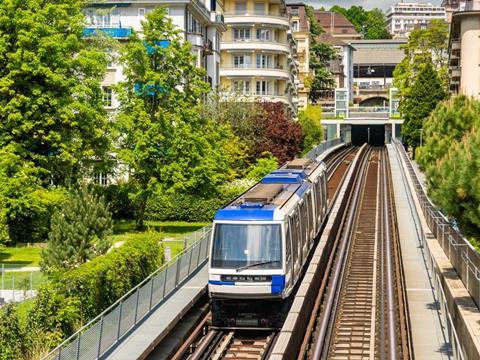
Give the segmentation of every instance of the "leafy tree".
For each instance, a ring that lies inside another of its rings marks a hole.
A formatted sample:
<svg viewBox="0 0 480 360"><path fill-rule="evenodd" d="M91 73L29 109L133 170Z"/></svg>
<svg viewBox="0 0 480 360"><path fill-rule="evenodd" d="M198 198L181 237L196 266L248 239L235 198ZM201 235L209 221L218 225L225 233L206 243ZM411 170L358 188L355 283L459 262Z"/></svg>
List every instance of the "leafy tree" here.
<svg viewBox="0 0 480 360"><path fill-rule="evenodd" d="M266 102L261 104L266 114L259 120L263 122L265 141L257 146L257 157L260 157L262 153L269 152L278 159L279 165L294 158L300 152L303 139L303 135L301 125L297 122L292 121L286 114L284 104L275 102Z"/></svg>
<svg viewBox="0 0 480 360"><path fill-rule="evenodd" d="M445 99L446 95L436 71L431 63L427 63L425 67L420 72L408 96L403 99L401 103L401 110L404 116L405 120L402 132L406 142L415 149L420 143L420 138L423 125L425 120L435 108L439 102Z"/></svg>
<svg viewBox="0 0 480 360"><path fill-rule="evenodd" d="M405 53L405 58L396 67L394 71L394 84L399 90L401 97L408 96L412 86L420 71L428 64L433 64L434 68L438 73L442 86L446 87L448 80L448 57L447 53L449 32L447 23L442 20L433 20L429 25L427 29L417 29L412 31L408 39L408 43L402 46Z"/></svg>
<svg viewBox="0 0 480 360"><path fill-rule="evenodd" d="M262 154L263 157L257 159L255 163L250 166L247 172L246 178L252 180L259 181L265 176L278 168L278 160L270 153L266 152Z"/></svg>
<svg viewBox="0 0 480 360"><path fill-rule="evenodd" d="M0 148L13 143L25 150L18 155L43 171L39 174L48 183L52 180L57 184L70 183L83 176L91 167L87 159L99 161L105 158L109 145L107 134L108 122L103 108L100 84L103 78L107 62L107 55L102 50L101 41L87 40L82 37L84 18L82 11L85 0L1 0L0 8Z"/></svg>
<svg viewBox="0 0 480 360"><path fill-rule="evenodd" d="M330 11L336 12L343 15L354 25L355 29L358 33L362 34L365 39L390 39L391 37L386 27L386 20L384 12L377 8L367 11L361 6L354 5L347 9L337 5L331 7Z"/></svg>
<svg viewBox="0 0 480 360"><path fill-rule="evenodd" d="M42 252L42 266L51 270L56 270L75 267L98 255L103 254L108 250L109 246L107 236L111 234L113 229L113 224L111 215L104 201L103 197L99 197L87 187L83 186L73 193L69 200L52 216L51 230L49 234L48 248Z"/></svg>
<svg viewBox="0 0 480 360"><path fill-rule="evenodd" d="M218 185L224 180L229 162L221 151L224 140L229 129L217 126L214 122L200 115L200 101L209 91L209 85L203 81L204 71L195 66L195 59L191 52L190 44L184 41L170 19L165 14L165 10L159 7L147 15L146 21L142 22L142 36L134 33L123 49L121 60L124 66L125 81L117 88L121 105L116 124L116 141L119 160L128 166L132 182L136 188L132 195L136 208L137 227L143 227L145 208L148 199L159 186L162 191L182 191L203 194L215 192Z"/></svg>
<svg viewBox="0 0 480 360"><path fill-rule="evenodd" d="M321 26L318 22L315 15L313 7L309 5L305 5L305 9L310 25L310 32L311 34L314 38L324 32L324 31Z"/></svg>
<svg viewBox="0 0 480 360"><path fill-rule="evenodd" d="M311 150L314 146L320 143L323 139L323 130L321 122L322 114L322 110L320 105L308 105L305 110L301 111L299 114L299 121L302 127L302 130L304 134L304 139L302 144L302 148L303 152L307 152Z"/></svg>
<svg viewBox="0 0 480 360"><path fill-rule="evenodd" d="M322 96L322 92L326 90L332 90L335 86L335 80L331 71L330 70L330 62L338 58L337 50L332 46L326 43L320 43L316 41L312 41L310 49L310 68L313 72L314 76L306 81L307 85L310 89L309 98L314 104Z"/></svg>

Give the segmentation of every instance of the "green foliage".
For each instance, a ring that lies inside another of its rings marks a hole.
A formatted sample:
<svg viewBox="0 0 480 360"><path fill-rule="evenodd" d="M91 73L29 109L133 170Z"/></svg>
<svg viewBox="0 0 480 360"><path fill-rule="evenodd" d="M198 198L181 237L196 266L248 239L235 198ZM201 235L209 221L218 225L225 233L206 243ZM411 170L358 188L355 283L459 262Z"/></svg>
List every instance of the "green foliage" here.
<svg viewBox="0 0 480 360"><path fill-rule="evenodd" d="M116 139L118 158L131 169L131 177L135 190L131 195L136 207L137 226L142 229L147 199L159 188L163 191L179 191L206 194L215 192L216 188L226 177L228 160L222 151L223 140L228 129L218 128L214 122L200 116L200 100L209 92L209 85L203 81L204 71L196 66L189 42L184 41L170 19L165 14L165 9L159 7L147 15L146 21L142 23L142 35L134 34L123 48L121 59L124 69L125 81L116 88L121 104L116 123ZM158 43L158 39L169 40L169 45L165 47Z"/></svg>
<svg viewBox="0 0 480 360"><path fill-rule="evenodd" d="M320 105L308 105L307 108L299 113L299 121L301 125L304 134L304 138L303 142L302 147L303 152L305 153L309 151L315 146L319 144L323 139L323 128L321 123L322 115L322 109Z"/></svg>
<svg viewBox="0 0 480 360"><path fill-rule="evenodd" d="M411 32L407 44L402 46L405 53L405 58L396 67L394 71L394 86L398 88L402 97L408 96L412 86L421 70L428 64L433 63L434 68L438 73L442 86L446 87L448 80L448 53L447 55L448 46L449 28L447 23L442 20L433 20L429 25L427 29L416 29Z"/></svg>
<svg viewBox="0 0 480 360"><path fill-rule="evenodd" d="M91 190L84 185L74 192L66 203L53 215L52 219L51 230L49 234L48 248L42 254L42 266L50 270L58 270L75 267L98 255L103 254L107 251L109 244L107 236L112 233L113 225L111 214L106 205L103 197L99 197Z"/></svg>
<svg viewBox="0 0 480 360"><path fill-rule="evenodd" d="M20 325L18 315L14 305L9 304L0 309L0 359L5 360L16 360L22 357L24 350L24 333Z"/></svg>
<svg viewBox="0 0 480 360"><path fill-rule="evenodd" d="M480 101L464 96L458 96L440 104L432 113L424 125L425 135L424 146L418 149L418 161L425 171L430 195L435 202L447 215L455 217L466 234L478 239L480 235L480 218L478 210L480 206L480 169L478 164L480 139ZM480 244L473 242L476 247Z"/></svg>
<svg viewBox="0 0 480 360"><path fill-rule="evenodd" d="M114 184L106 186L95 186L95 192L105 198L105 201L108 205L109 210L112 214L112 218L116 220L123 219L130 219L134 218L135 212L135 208L133 203L129 195L131 193L135 190L133 185L127 182L123 182L125 183Z"/></svg>
<svg viewBox="0 0 480 360"><path fill-rule="evenodd" d="M425 120L435 108L439 102L446 98L447 95L444 90L436 71L431 63L427 63L425 67L420 72L409 94L402 100L400 108L405 118L404 125L402 129L402 133L407 143L415 149L420 143L420 137L423 126Z"/></svg>
<svg viewBox="0 0 480 360"><path fill-rule="evenodd" d="M386 17L382 10L377 8L367 11L361 6L354 5L347 9L337 5L330 8L330 10L344 15L354 26L357 32L363 35L364 38L372 40L377 39L390 39L391 37L386 27Z"/></svg>
<svg viewBox="0 0 480 360"><path fill-rule="evenodd" d="M310 33L311 33L313 37L315 37L319 35L324 32L324 31L321 26L318 22L314 13L314 9L313 7L309 5L305 5L305 9L310 25Z"/></svg>
<svg viewBox="0 0 480 360"><path fill-rule="evenodd" d="M40 2L36 0L1 0L0 8L0 149L13 143L25 151L17 153L25 161L44 171L38 173L46 183L69 184L85 174L91 167L87 159L103 160L110 144L106 136L108 125L107 117L102 105L101 84L107 64L107 57L99 41L86 41L82 36L84 21L82 10L85 0L48 0Z"/></svg>
<svg viewBox="0 0 480 360"><path fill-rule="evenodd" d="M251 165L247 171L246 178L256 181L259 181L265 176L278 168L278 160L269 152L264 153L262 158L258 158L255 163Z"/></svg>
<svg viewBox="0 0 480 360"><path fill-rule="evenodd" d="M225 184L219 187L218 193L208 197L203 197L196 194L174 193L164 193L158 192L148 200L146 210L146 219L158 221L170 221L177 220L193 222L211 222L215 213L218 209L234 199L245 191L255 183L250 180L237 180L233 182Z"/></svg>

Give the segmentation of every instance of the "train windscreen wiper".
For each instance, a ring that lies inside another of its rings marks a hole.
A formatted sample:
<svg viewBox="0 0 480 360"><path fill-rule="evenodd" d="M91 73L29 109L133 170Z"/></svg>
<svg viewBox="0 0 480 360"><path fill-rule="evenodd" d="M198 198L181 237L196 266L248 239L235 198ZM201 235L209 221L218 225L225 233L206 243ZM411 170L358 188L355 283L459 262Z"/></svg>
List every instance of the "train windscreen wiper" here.
<svg viewBox="0 0 480 360"><path fill-rule="evenodd" d="M236 271L237 272L253 267L261 265L271 264L272 263L276 263L280 262L279 260L276 260L272 261L268 261L260 262L244 266L237 268Z"/></svg>

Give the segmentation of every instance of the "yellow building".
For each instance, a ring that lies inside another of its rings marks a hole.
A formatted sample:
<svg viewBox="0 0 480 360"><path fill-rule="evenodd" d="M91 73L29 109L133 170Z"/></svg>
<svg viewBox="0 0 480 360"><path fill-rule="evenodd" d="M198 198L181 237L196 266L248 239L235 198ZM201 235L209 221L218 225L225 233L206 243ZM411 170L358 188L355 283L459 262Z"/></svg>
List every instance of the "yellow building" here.
<svg viewBox="0 0 480 360"><path fill-rule="evenodd" d="M290 16L291 26L291 31L296 42L297 46L298 76L299 81L298 86L299 109L305 109L308 103L308 99L310 90L306 84L307 80L311 75L309 64L310 58L310 40L311 42L310 26L307 14L306 15L305 4L301 3L296 4L287 4L287 11Z"/></svg>
<svg viewBox="0 0 480 360"><path fill-rule="evenodd" d="M296 45L290 30L290 23L284 0L248 1L225 0L225 22L228 30L222 35L221 46L220 80L222 89L248 95L248 98L260 98L267 101L284 102L292 116L296 117L298 104L297 79Z"/></svg>

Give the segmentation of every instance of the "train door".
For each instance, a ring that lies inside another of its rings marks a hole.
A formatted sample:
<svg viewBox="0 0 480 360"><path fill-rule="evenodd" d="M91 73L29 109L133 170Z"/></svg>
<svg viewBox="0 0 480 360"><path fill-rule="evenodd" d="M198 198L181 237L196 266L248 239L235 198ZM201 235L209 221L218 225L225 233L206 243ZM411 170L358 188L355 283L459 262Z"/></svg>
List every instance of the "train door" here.
<svg viewBox="0 0 480 360"><path fill-rule="evenodd" d="M315 233L314 211L313 196L313 191L309 191L306 196L307 202L307 210L309 227L308 238L308 248L310 249L311 245L316 234Z"/></svg>
<svg viewBox="0 0 480 360"><path fill-rule="evenodd" d="M300 246L299 242L300 230L300 226L298 214L297 210L295 210L290 219L290 225L292 244L292 252L293 274L295 280L299 274L300 264Z"/></svg>
<svg viewBox="0 0 480 360"><path fill-rule="evenodd" d="M293 284L294 277L293 270L292 244L292 239L290 227L290 222L286 222L285 225L285 271L286 287L287 291Z"/></svg>
<svg viewBox="0 0 480 360"><path fill-rule="evenodd" d="M306 202L304 198L300 203L299 209L300 211L299 215L300 219L300 227L301 225L300 234L301 257L301 264L303 264L305 260L307 252L307 245L308 223L308 218L306 208Z"/></svg>

